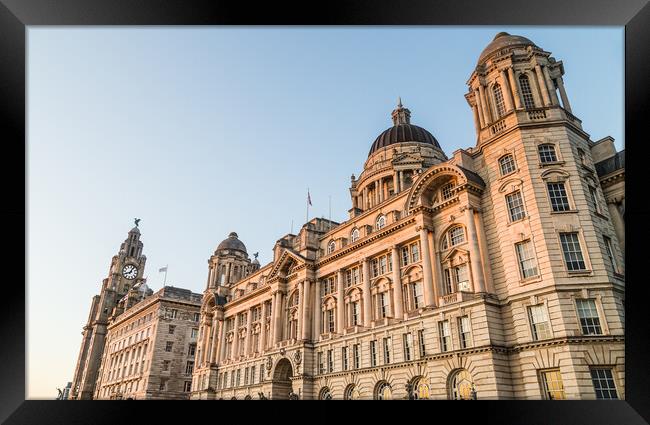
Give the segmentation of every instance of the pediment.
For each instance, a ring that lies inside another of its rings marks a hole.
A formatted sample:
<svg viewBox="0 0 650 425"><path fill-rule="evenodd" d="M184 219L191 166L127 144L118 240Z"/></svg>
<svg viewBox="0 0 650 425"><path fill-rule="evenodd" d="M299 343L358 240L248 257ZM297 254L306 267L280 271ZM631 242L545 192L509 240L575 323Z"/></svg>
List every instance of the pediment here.
<svg viewBox="0 0 650 425"><path fill-rule="evenodd" d="M283 250L279 256L278 259L273 266L269 274L267 279L275 277L279 275L286 275L290 274L295 267L306 264L307 260L299 254L288 248L283 248Z"/></svg>
<svg viewBox="0 0 650 425"><path fill-rule="evenodd" d="M454 260L453 259L461 257L466 259L469 258L469 252L466 250L459 248L454 248L442 258L442 262L446 262Z"/></svg>
<svg viewBox="0 0 650 425"><path fill-rule="evenodd" d="M423 159L414 155L410 153L402 153L393 158L392 163L394 165L406 164L421 163L423 162Z"/></svg>

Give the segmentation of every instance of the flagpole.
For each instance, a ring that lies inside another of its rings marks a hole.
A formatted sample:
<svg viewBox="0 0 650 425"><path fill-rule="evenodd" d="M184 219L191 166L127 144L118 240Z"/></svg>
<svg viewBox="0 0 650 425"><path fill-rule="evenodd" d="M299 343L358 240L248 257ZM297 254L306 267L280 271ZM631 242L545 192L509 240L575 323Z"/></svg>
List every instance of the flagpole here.
<svg viewBox="0 0 650 425"><path fill-rule="evenodd" d="M309 222L308 221L309 201L310 203L309 194L309 187L308 190L308 199L306 211L306 218L305 223Z"/></svg>
<svg viewBox="0 0 650 425"><path fill-rule="evenodd" d="M329 210L329 217L328 230L331 229L331 196L330 194L328 202Z"/></svg>
<svg viewBox="0 0 650 425"><path fill-rule="evenodd" d="M166 286L167 270L168 272L168 265L166 265L165 268L165 273L164 282L163 286Z"/></svg>

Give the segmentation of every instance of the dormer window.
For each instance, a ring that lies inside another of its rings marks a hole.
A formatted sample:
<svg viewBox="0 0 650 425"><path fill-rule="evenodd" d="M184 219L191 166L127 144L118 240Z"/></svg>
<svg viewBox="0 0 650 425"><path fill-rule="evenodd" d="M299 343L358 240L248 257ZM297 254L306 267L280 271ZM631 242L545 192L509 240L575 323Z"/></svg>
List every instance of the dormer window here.
<svg viewBox="0 0 650 425"><path fill-rule="evenodd" d="M446 184L441 188L441 197L443 201L451 198L453 194L452 191L454 184L455 183L451 182Z"/></svg>
<svg viewBox="0 0 650 425"><path fill-rule="evenodd" d="M386 221L386 219L384 215L381 215L377 218L376 223L376 229L379 230L385 227Z"/></svg>
<svg viewBox="0 0 650 425"><path fill-rule="evenodd" d="M333 253L336 247L335 241L333 240L329 242L327 248L327 254L329 254Z"/></svg>
<svg viewBox="0 0 650 425"><path fill-rule="evenodd" d="M356 228L352 230L350 238L352 243L356 242L359 238L359 230Z"/></svg>

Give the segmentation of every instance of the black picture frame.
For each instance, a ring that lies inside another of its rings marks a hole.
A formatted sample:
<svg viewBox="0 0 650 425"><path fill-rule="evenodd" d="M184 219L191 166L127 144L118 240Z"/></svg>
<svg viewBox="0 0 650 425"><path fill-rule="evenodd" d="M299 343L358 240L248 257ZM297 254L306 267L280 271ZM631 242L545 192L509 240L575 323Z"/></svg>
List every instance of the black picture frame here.
<svg viewBox="0 0 650 425"><path fill-rule="evenodd" d="M625 25L625 137L627 163L626 178L627 205L626 222L631 231L626 236L626 348L626 401L487 401L459 404L412 403L387 409L399 414L394 420L411 420L420 413L426 421L480 421L521 424L641 424L650 419L650 369L646 361L648 349L647 317L648 281L642 269L645 242L650 240L647 222L650 211L639 192L644 189L644 158L648 157L648 137L645 115L650 109L650 7L645 0L555 0L533 1L498 0L477 2L469 0L444 1L332 0L325 2L226 2L219 0L0 0L0 117L5 160L0 168L5 194L2 209L6 275L2 287L4 305L0 336L0 419L10 423L163 423L168 421L170 411L181 411L186 423L202 420L223 421L228 415L245 419L311 421L329 417L338 423L346 412L329 408L311 409L303 403L253 409L210 403L160 404L146 404L119 402L68 402L25 400L26 318L25 314L27 262L26 177L26 27L41 25L368 25ZM387 411L385 406L357 405L356 414L364 414L366 421ZM288 416L306 407L304 416Z"/></svg>

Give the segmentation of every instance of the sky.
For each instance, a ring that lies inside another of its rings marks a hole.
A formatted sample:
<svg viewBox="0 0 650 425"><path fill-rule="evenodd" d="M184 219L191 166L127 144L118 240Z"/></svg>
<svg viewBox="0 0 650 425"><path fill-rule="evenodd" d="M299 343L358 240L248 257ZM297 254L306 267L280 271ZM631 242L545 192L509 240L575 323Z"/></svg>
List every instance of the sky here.
<svg viewBox="0 0 650 425"><path fill-rule="evenodd" d="M313 202L308 217L329 217L340 222L348 218L350 174L359 175L373 140L392 124L390 116L399 96L412 113L411 122L431 131L449 157L456 150L477 144L472 112L465 99L466 83L482 50L499 31L526 36L565 64L564 82L573 111L593 141L609 135L615 138L617 149L623 149L624 27L64 27L28 27L27 230L27 399L53 398L72 378L91 302L136 217L140 219L148 285L155 290L162 288L164 275L157 270L168 264L167 284L202 292L205 288L208 258L229 232L236 231L251 255L256 251L263 266L271 260L274 241L305 223L308 188Z"/></svg>

